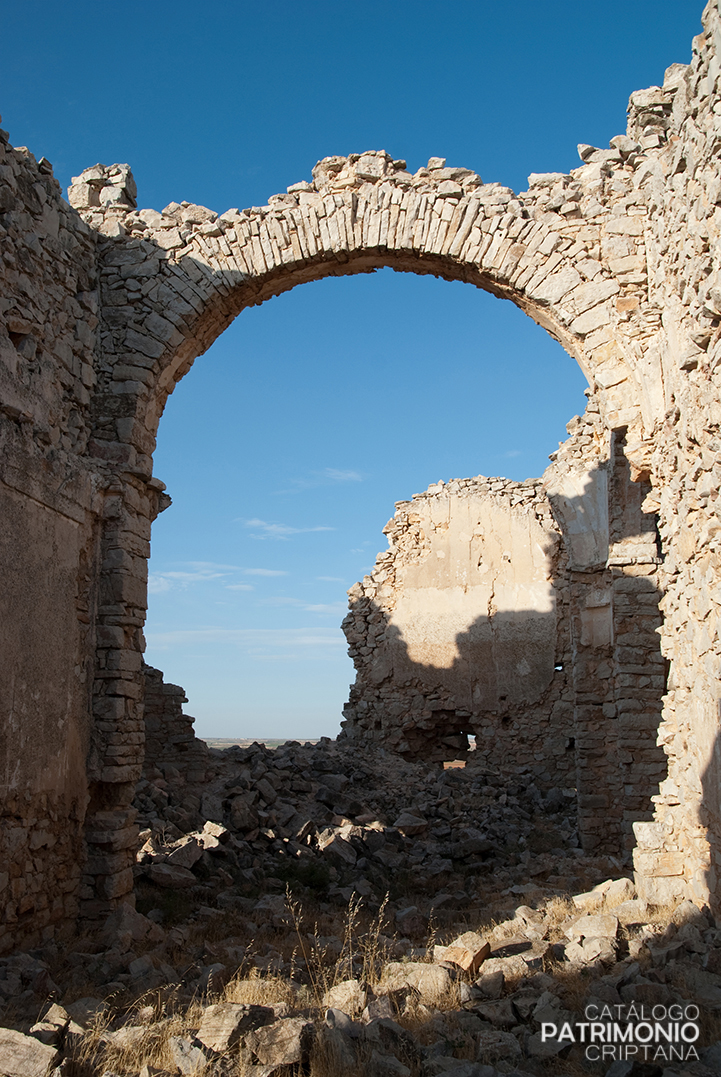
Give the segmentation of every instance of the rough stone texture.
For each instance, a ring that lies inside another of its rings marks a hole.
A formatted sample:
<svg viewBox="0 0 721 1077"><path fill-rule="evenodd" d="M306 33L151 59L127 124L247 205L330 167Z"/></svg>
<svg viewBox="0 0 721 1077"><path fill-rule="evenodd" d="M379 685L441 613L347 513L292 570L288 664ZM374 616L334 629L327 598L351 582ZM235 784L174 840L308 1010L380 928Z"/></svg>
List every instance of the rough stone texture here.
<svg viewBox="0 0 721 1077"><path fill-rule="evenodd" d="M386 528L390 549L379 555L373 572L349 592L351 611L343 624L358 674L345 712L344 735L360 741L379 740L408 757L449 759L466 754L469 733L475 735L478 760L501 767L509 758L531 773L541 787L576 786L579 792L579 823L585 849L615 851L633 846L632 823L651 819L651 798L665 774L665 758L655 743L666 671L657 633L660 622L656 517L640 508L650 485L630 480L624 430L612 433L603 427L596 399L591 395L585 416L568 423L569 440L560 447L542 479L519 483L481 477L438 484L400 504Z"/></svg>
<svg viewBox="0 0 721 1077"><path fill-rule="evenodd" d="M358 674L345 712L345 735L382 739L391 749L413 757L451 759L466 753L469 734L475 734L478 749L489 762L500 761L511 745L519 764L545 760L538 768L551 784L563 784L574 769L574 752L564 757L573 731L573 708L568 686L571 665L567 560L550 504L539 482L518 483L481 477L436 484L407 502L397 503L395 516L386 527L390 550L379 555L373 572L349 592L351 611L343 625Z"/></svg>
<svg viewBox="0 0 721 1077"><path fill-rule="evenodd" d="M671 65L662 85L632 94L626 135L615 137L609 150L580 146L582 165L568 174L536 174L520 194L435 158L414 175L383 151L326 158L302 181L261 207L217 213L189 203L136 211L134 182L127 165L95 166L77 177L64 203L48 163L0 141L0 240L4 254L0 316L2 486L5 555L3 637L2 810L0 950L72 920L80 900L85 915L101 917L131 893L134 819L130 804L144 761L142 642L150 523L169 500L151 470L158 421L173 386L241 310L307 281L387 267L469 282L513 302L548 330L577 359L595 392L612 485L617 474L617 446L623 445L630 478L647 484L643 514L658 517L663 565L647 531L614 537L616 514L612 495L607 560L569 562L573 681L606 681L605 688L574 695L580 804L596 817L597 841L609 806L636 832L638 888L648 900L680 894L717 903L717 866L721 858L721 752L718 741L721 470L719 367L721 336L719 56L721 37L718 1L706 6L690 65ZM661 646L671 666L659 736L669 764L649 820L645 795L660 771L651 747L635 760L636 724L648 733L658 714L663 665L642 663L659 620L654 605L663 593ZM585 547L570 515L568 548ZM562 475L556 485L573 508Z"/></svg>
<svg viewBox="0 0 721 1077"><path fill-rule="evenodd" d="M37 940L56 923L69 920L77 913L82 855L82 831L89 791L87 761L91 735L90 693L92 689L99 566L97 542L104 498L103 485L83 460L89 434L98 307L96 235L62 199L49 165L26 151L9 149L4 131L0 135L0 240L3 262L0 308L0 498L3 601L0 683L0 901L0 952L20 936Z"/></svg>
<svg viewBox="0 0 721 1077"><path fill-rule="evenodd" d="M313 1022L301 1017L282 1019L250 1033L245 1037L245 1044L262 1065L275 1067L286 1066L307 1062L315 1031Z"/></svg>
<svg viewBox="0 0 721 1077"><path fill-rule="evenodd" d="M33 1037L8 1029L2 1028L0 1032L0 1077L47 1077L53 1065L59 1058L59 1053L55 1047L43 1044Z"/></svg>
<svg viewBox="0 0 721 1077"><path fill-rule="evenodd" d="M274 1013L272 1009L263 1006L228 1003L216 1003L206 1009L196 1038L205 1046L214 1051L221 1052L238 1042L244 1033L255 1030L273 1021Z"/></svg>
<svg viewBox="0 0 721 1077"><path fill-rule="evenodd" d="M98 966L139 990L137 966L157 964L157 984L174 1008L157 1015L152 1005L136 1005L129 1024L127 1007L87 997L65 1007L48 1004L45 986L19 996L12 997L12 1024L27 1026L22 1013L41 1017L27 1034L0 1027L0 1077L60 1077L93 1071L106 1077L164 1077L240 1071L247 1077L287 1077L295 1071L373 1077L379 1074L466 1077L504 1077L516 1060L515 1077L558 1077L588 1073L588 1020L597 1019L595 1043L626 1044L645 1038L649 1016L661 1031L647 1065L636 1065L636 1073L680 1077L718 1077L721 1042L714 1042L721 1005L721 933L709 911L686 900L661 915L633 896L623 904L636 907L632 919L610 902L617 893L636 894L629 878L608 879L596 885L594 913L581 916L539 889L531 905L516 906L510 890L506 905L480 907L478 929L453 936L470 911L466 904L443 930L449 946L434 945L439 925L423 936L424 950L411 949L410 939L379 935L365 987L356 980L337 982L321 1007L308 1008L306 992L298 991L299 977L315 983L337 981L349 967L347 926L340 908L325 923L340 935L305 935L316 973L311 981L308 962L298 963L296 927L289 914L284 925L273 918L273 944L283 948L270 966L253 945L254 976L244 979L242 969L226 985L230 996L265 987L268 994L282 989L286 999L266 1006L211 1001L206 993L208 968L201 965L208 946L207 929L213 923L213 950L243 957L237 933L223 939L224 929L237 931L238 921L224 925L216 910L196 908L152 952L130 962L127 974L117 972L119 952L94 955ZM177 950L179 938L184 937L184 961L195 959L190 981L163 960ZM602 1059L606 1077L628 1074L632 1061ZM76 972L87 984L91 956L70 950ZM3 964L28 969L37 960L21 953ZM467 1056L484 1057L498 1055L495 1065L469 1063ZM598 878L600 862L586 861L587 877ZM165 1039L164 1068L158 1068L158 1047ZM589 893L573 896L575 906L584 906ZM259 925L247 924L249 945ZM249 897L243 907L252 914L257 904ZM274 895L273 905L288 908L282 896ZM92 1014L101 1018L101 1036Z"/></svg>
<svg viewBox="0 0 721 1077"><path fill-rule="evenodd" d="M194 718L183 713L182 706L187 700L184 690L178 686L164 682L162 672L143 663L144 686L143 693L143 712L145 731L144 776L148 777L156 769L174 779L179 774L182 779L190 783L202 783L205 777L208 757L208 746L194 735Z"/></svg>

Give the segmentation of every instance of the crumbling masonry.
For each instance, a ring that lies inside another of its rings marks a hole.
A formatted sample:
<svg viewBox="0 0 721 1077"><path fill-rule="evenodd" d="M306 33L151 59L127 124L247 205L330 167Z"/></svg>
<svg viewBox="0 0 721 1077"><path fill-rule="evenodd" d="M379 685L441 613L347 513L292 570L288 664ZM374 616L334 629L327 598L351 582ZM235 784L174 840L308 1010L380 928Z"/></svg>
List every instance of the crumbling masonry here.
<svg viewBox="0 0 721 1077"><path fill-rule="evenodd" d="M649 484L630 481L622 433L604 431L595 400L590 400L585 420L569 423L571 434L542 479L518 483L481 477L436 485L398 506L387 528L390 550L380 554L373 573L350 591L351 609L344 626L358 673L346 710L345 734L358 740L382 738L389 747L409 757L442 760L465 754L470 733L486 761L501 767L509 758L541 787L578 787L579 825L586 850L615 852L633 847L632 824L650 820L651 799L665 774L665 757L656 744L666 670L657 632L660 624L656 517L640 509Z"/></svg>
<svg viewBox="0 0 721 1077"><path fill-rule="evenodd" d="M587 845L608 839L625 843L633 826L640 893L653 899L683 894L718 907L721 828L719 767L721 490L721 191L720 19L717 0L708 5L690 65L669 67L663 85L632 94L627 128L606 150L581 146L582 165L568 174L535 175L520 195L436 158L414 175L384 152L326 158L301 182L259 207L222 214L186 203L138 212L128 166L93 167L76 179L65 203L47 161L0 144L0 238L3 260L0 314L3 581L0 854L0 951L52 932L78 915L99 916L131 895L135 829L131 802L144 754L142 642L151 523L168 500L151 470L156 431L167 397L194 361L243 309L306 281L386 267L467 282L515 303L554 336L580 364L592 389L592 408L540 484L455 483L398 506L387 555L353 595L351 638L358 651L359 679L349 711L347 735L384 735L408 752L430 736L491 735L503 719L534 767L574 771ZM495 563L484 519L502 521L520 588L511 604L465 610L443 663L403 630L420 590L460 585L453 573L491 563L499 594L512 591L506 569ZM511 699L506 658L526 628L537 643ZM491 653L488 677L472 668L459 688L452 667ZM422 577L425 547L449 555L430 583ZM521 572L522 527L528 542L543 548ZM538 732L520 714L524 699L538 706ZM370 605L384 628L370 648ZM539 638L541 625L553 621L554 655L548 642ZM443 551L442 521L461 544ZM387 676L365 674L384 653ZM656 725L666 767L653 744ZM658 654L659 594L663 617Z"/></svg>

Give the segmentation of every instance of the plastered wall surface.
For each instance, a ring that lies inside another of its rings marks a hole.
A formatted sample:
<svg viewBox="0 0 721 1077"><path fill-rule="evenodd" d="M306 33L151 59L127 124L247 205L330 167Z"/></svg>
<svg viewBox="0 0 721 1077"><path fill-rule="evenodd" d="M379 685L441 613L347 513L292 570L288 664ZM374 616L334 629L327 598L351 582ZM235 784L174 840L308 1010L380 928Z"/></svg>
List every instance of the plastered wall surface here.
<svg viewBox="0 0 721 1077"><path fill-rule="evenodd" d="M478 749L490 762L506 754L511 741L518 764L532 762L537 751L546 757L556 778L572 768L573 754L564 762L564 751L572 734L572 707L561 702L568 677L554 667L571 664L564 552L548 500L537 482L523 484L481 477L438 484L400 504L386 528L390 551L380 554L373 572L350 591L351 611L343 625L358 672L345 713L345 734L361 739L381 737L394 751L423 758L449 759L466 751L468 734L477 736ZM550 713L557 715L553 735L549 730ZM537 775L542 781L546 768L540 767Z"/></svg>
<svg viewBox="0 0 721 1077"><path fill-rule="evenodd" d="M6 512L7 572L14 580L4 589L3 638L2 813L0 949L72 921L77 908L95 917L132 895L133 789L141 773L144 749L142 641L151 522L168 501L151 468L158 420L172 387L241 310L305 281L387 267L468 282L514 302L562 343L589 378L595 411L588 442L556 457L545 486L567 553L577 786L587 819L585 842L602 841L600 818L611 804L622 835L634 824L641 891L658 899L683 893L716 903L721 847L719 788L719 570L721 459L719 227L721 220L718 3L708 4L690 65L671 65L661 85L632 94L626 131L606 149L580 146L581 164L571 172L534 175L519 194L437 158L413 175L383 151L323 159L306 179L259 207L217 213L189 203L138 211L133 178L127 165L95 166L78 176L64 202L47 162L2 141L0 148L0 240L3 256L0 308L1 489ZM660 734L667 770L649 817L649 789L661 775L651 735L663 706ZM603 465L584 478L577 462L596 440ZM660 627L662 655L650 645ZM607 555L603 537L604 503L608 519Z"/></svg>
<svg viewBox="0 0 721 1077"><path fill-rule="evenodd" d="M509 512L505 504L492 501L484 511L473 514L467 500L459 499L452 514L450 504L436 499L427 501L427 519L421 514L421 526L433 537L427 557L397 569L398 598L389 618L389 630L403 641L395 660L397 671L423 664L436 668L463 706L488 707L503 697L509 700L535 702L549 685L548 670L555 656L555 597L550 580L549 554L555 546L534 515Z"/></svg>

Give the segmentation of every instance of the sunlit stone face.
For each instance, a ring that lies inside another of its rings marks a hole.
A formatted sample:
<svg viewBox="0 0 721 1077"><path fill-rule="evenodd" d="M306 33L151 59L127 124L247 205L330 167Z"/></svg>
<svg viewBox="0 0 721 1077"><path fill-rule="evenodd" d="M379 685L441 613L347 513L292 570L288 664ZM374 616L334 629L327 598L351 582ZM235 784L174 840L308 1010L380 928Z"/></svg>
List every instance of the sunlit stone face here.
<svg viewBox="0 0 721 1077"><path fill-rule="evenodd" d="M553 676L556 635L555 592L551 581L552 557L558 535L545 529L532 512L511 511L510 502L489 498L435 498L420 505L421 525L429 545L421 561L400 566L397 573L398 597L389 621L395 677L428 675L452 691L458 702L475 710L495 709L501 696L509 703L536 700L547 688Z"/></svg>

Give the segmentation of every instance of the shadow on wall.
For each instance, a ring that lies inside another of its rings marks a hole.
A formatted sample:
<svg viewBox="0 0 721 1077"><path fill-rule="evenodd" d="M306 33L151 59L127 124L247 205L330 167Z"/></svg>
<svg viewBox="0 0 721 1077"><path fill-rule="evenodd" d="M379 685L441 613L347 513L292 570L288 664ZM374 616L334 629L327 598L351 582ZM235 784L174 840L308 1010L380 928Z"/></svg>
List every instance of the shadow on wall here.
<svg viewBox="0 0 721 1077"><path fill-rule="evenodd" d="M699 821L703 836L707 838L709 850L721 849L721 733L717 732L714 739L708 762L701 776L702 796ZM705 870L705 890L699 893L699 886L694 886L696 896L708 902L714 910L718 910L721 897L721 859L717 853L710 852L712 857ZM721 728L721 700L709 701L716 730ZM704 843L698 842L702 848Z"/></svg>
<svg viewBox="0 0 721 1077"><path fill-rule="evenodd" d="M522 523L541 507L541 499L516 507L521 489L509 489L510 500L488 494L486 480L429 491L400 506L387 528L391 549L380 556L373 573L351 591L351 611L344 624L357 674L345 711L344 736L378 741L407 757L439 762L465 755L474 735L478 762L527 775L540 786L577 789L582 840L587 851L631 852L634 822L648 821L668 764L657 741L667 670L659 645L658 547L654 515L642 511L649 484L631 483L622 432L611 436L609 460L589 465L577 452L543 476L557 526L564 540L557 549L544 543L545 568L537 557L537 532ZM507 546L497 530L507 516L518 542ZM467 542L448 541L458 530L458 516L462 515ZM527 568L535 553L538 563L533 573Z"/></svg>
<svg viewBox="0 0 721 1077"><path fill-rule="evenodd" d="M358 668L359 678L351 690L342 737L379 742L404 756L438 763L467 756L470 737L475 737L474 765L528 777L542 789L560 788L576 790L581 840L586 852L626 856L634 849L633 824L653 819L653 801L667 772L667 760L656 741L666 677L654 630L660 620L657 589L649 577L619 575L611 584L615 591L613 608L601 604L609 596L595 587L585 596L591 606L573 612L580 638L577 645L557 631L556 615L535 610L501 611L490 617L481 616L455 636L456 658L445 668L413 661L401 631L374 602L366 600L365 615L383 644L372 659ZM715 757L717 821L721 751ZM649 662L648 635L656 644L656 654ZM610 619L612 639L607 641L605 623Z"/></svg>
<svg viewBox="0 0 721 1077"><path fill-rule="evenodd" d="M572 665L576 770L581 836L586 851L611 850L616 842L627 853L634 847L633 824L652 820L653 802L669 766L658 740L669 666L660 650L659 630L662 623L658 572L661 561L656 515L646 507L653 505L650 483L640 474L633 481L626 453L626 430L603 431L604 460L585 474L578 457L586 432L568 425L572 437L555 455L544 480L568 553L568 583L571 612Z"/></svg>
<svg viewBox="0 0 721 1077"><path fill-rule="evenodd" d="M688 714L687 693L692 695L695 718L693 725L679 730L684 736L686 752L682 759L672 757L675 764L667 780L663 782L656 800L656 814L653 820L640 822L634 828L637 843L634 859L639 896L656 906L673 905L689 897L699 906L708 905L718 918L721 898L721 857L713 852L721 843L721 735L718 731L721 721L721 700L669 686L665 719L673 723L677 704L684 707L683 713ZM697 810L683 802L683 785L695 773L701 776Z"/></svg>
<svg viewBox="0 0 721 1077"><path fill-rule="evenodd" d="M350 646L359 675L345 710L345 735L368 735L403 755L437 761L463 757L469 748L469 736L476 736L476 751L493 766L507 762L511 744L515 763L531 765L541 752L545 764L534 768L535 777L556 785L559 771L568 776L573 770L573 707L568 668L570 655L567 636L558 632L556 611L528 610L503 611L478 616L467 628L454 634L455 656L445 667L413 660L401 630L377 604L365 598L352 603L352 614L362 612L376 649L366 657ZM429 651L433 648L433 630L446 630L447 624L428 625Z"/></svg>

